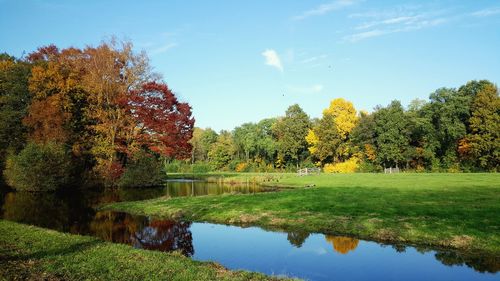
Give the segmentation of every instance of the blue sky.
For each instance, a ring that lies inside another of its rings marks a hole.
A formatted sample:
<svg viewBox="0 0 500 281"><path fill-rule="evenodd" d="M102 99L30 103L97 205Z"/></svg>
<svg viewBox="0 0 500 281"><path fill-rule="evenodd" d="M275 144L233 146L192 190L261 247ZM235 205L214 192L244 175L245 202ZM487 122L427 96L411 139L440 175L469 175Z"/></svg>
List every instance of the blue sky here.
<svg viewBox="0 0 500 281"><path fill-rule="evenodd" d="M268 1L108 1L0 0L0 51L20 57L24 52L30 52L42 45L53 43L60 47L94 45L113 35L131 40L138 50L146 50L155 69L181 99L192 104L197 126L219 129L231 129L245 122L255 122L264 118L282 115L289 105L297 103L312 117L319 117L332 98L342 97L352 101L357 109L371 110L378 104L387 105L392 99L400 99L405 106L415 98L426 99L431 92L440 87L457 87L472 79L488 79L496 83L500 81L500 1L487 0L395 1L367 0L299 1L284 0Z"/></svg>

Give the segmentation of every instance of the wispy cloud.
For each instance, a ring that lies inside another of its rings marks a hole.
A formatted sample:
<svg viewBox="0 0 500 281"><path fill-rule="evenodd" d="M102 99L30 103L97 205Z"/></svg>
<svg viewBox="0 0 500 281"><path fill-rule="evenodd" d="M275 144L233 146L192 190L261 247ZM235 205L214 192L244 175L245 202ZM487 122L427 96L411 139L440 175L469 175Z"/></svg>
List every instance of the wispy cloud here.
<svg viewBox="0 0 500 281"><path fill-rule="evenodd" d="M327 58L329 56L325 54L323 54L321 55L315 56L307 58L301 60L300 63L305 64L321 61Z"/></svg>
<svg viewBox="0 0 500 281"><path fill-rule="evenodd" d="M293 17L292 19L295 20L303 20L310 17L323 15L336 10L339 10L346 7L351 6L358 2L358 0L338 0L328 3L322 4L312 9L305 11L301 14Z"/></svg>
<svg viewBox="0 0 500 281"><path fill-rule="evenodd" d="M262 53L262 54L265 58L265 64L276 68L282 72L284 71L284 69L280 59L276 51L272 49L268 49L263 52Z"/></svg>
<svg viewBox="0 0 500 281"><path fill-rule="evenodd" d="M472 13L471 15L477 17L486 17L495 15L499 15L500 13L500 7L495 7L493 8L489 8L477 11Z"/></svg>
<svg viewBox="0 0 500 281"><path fill-rule="evenodd" d="M151 49L150 53L151 55L155 55L167 52L169 50L179 45L176 43L168 43L161 46L157 47L153 49Z"/></svg>
<svg viewBox="0 0 500 281"><path fill-rule="evenodd" d="M417 6L405 6L392 10L378 11L374 11L358 14L351 14L349 17L353 19L372 19L368 21L361 22L353 28L356 31L343 37L343 40L352 43L371 38L378 37L389 34L414 31L440 25L457 18L457 15L451 15L447 12L443 10L438 10L430 12L421 11L421 7Z"/></svg>
<svg viewBox="0 0 500 281"><path fill-rule="evenodd" d="M322 84L316 84L308 87L304 87L289 85L287 87L288 91L295 93L303 94L307 94L318 93L322 91L323 91L324 87Z"/></svg>

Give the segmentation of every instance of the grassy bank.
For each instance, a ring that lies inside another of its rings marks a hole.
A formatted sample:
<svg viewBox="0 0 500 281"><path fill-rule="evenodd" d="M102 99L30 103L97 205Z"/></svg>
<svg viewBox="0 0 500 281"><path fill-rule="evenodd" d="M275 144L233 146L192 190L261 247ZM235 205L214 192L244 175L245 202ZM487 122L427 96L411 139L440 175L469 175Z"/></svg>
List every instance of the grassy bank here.
<svg viewBox="0 0 500 281"><path fill-rule="evenodd" d="M0 280L270 280L274 279L260 274L241 271L230 271L214 263L198 262L175 253L166 253L135 249L129 246L104 242L95 238L61 233L53 231L2 220L0 220Z"/></svg>
<svg viewBox="0 0 500 281"><path fill-rule="evenodd" d="M104 207L109 210L125 211L131 213L219 223L259 225L268 228L295 231L317 232L355 236L364 239L451 248L491 254L496 256L500 255L500 183L500 174L373 174L323 175L300 177L289 175L279 178L277 184L289 186L303 187L278 192L254 194L176 198L168 199L162 198L144 201L115 203Z"/></svg>

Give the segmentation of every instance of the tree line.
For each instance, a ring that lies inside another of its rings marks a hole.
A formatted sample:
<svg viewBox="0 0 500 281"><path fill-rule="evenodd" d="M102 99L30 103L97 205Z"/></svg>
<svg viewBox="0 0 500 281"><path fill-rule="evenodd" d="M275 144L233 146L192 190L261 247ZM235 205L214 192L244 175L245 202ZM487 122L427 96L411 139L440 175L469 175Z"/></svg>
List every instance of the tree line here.
<svg viewBox="0 0 500 281"><path fill-rule="evenodd" d="M101 184L114 185L120 182L125 183L145 170L153 172L141 179L152 184L160 176L153 173L161 157L183 159L190 156L191 148L190 141L194 124L190 105L179 101L157 73L152 72L146 53L134 53L131 42L120 42L113 39L96 46L88 46L82 49L74 48L60 49L53 45L45 46L21 59L4 54L0 54L0 159L5 180L12 186L23 190L54 189L61 185L68 184L76 178Z"/></svg>
<svg viewBox="0 0 500 281"><path fill-rule="evenodd" d="M297 103L289 107L283 116L264 119L255 123L245 123L231 131L195 128L190 105L178 100L158 74L152 71L147 55L143 52L134 52L132 44L111 39L96 46L60 49L53 45L41 47L21 59L5 54L0 54L0 163L4 180L10 185L23 190L47 190L72 183L77 179L83 182L110 185L153 185L161 180L164 172L255 171L293 171L298 168L320 166L326 172L375 172L389 166L414 171L498 171L500 160L500 100L497 86L487 80L471 81L458 88L441 88L430 94L428 101L414 100L405 109L397 99L386 106L376 106L372 112L357 111L352 103L342 98L333 99L320 118L310 118Z"/></svg>
<svg viewBox="0 0 500 281"><path fill-rule="evenodd" d="M205 169L244 171L294 170L299 167L321 166L325 172L375 172L387 167L396 167L412 171L439 171L443 172L474 171L498 171L500 160L500 102L498 88L490 81L482 80L469 82L458 88L441 88L430 94L429 100L413 100L406 109L397 99L386 106L376 106L372 112L357 111L352 103L342 98L334 99L323 112L322 117L312 119L296 104L289 107L283 116L276 118L268 118L256 123L245 123L231 131L222 131L218 133L209 128L205 129L195 128L191 143L193 147L190 161L196 165L209 164ZM173 165L171 170L183 170L180 166Z"/></svg>

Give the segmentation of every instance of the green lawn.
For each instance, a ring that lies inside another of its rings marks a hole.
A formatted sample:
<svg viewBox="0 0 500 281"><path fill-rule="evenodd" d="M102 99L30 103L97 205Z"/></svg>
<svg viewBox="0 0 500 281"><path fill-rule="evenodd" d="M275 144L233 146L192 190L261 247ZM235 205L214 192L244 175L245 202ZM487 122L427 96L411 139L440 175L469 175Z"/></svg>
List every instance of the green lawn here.
<svg viewBox="0 0 500 281"><path fill-rule="evenodd" d="M144 201L116 203L102 207L106 209L164 217L182 218L188 220L235 224L259 225L266 228L293 231L302 231L349 235L364 239L451 248L500 256L500 174L342 174L309 176L301 177L278 174L272 181L279 185L294 186L298 188L277 192L243 195L233 195L175 198L169 199L162 198ZM246 175L241 173L240 178Z"/></svg>
<svg viewBox="0 0 500 281"><path fill-rule="evenodd" d="M198 262L175 253L166 253L135 249L129 246L104 242L95 238L61 233L53 231L2 220L0 220L0 280L162 280L271 280L276 279L260 274L241 271L230 271L214 263Z"/></svg>

